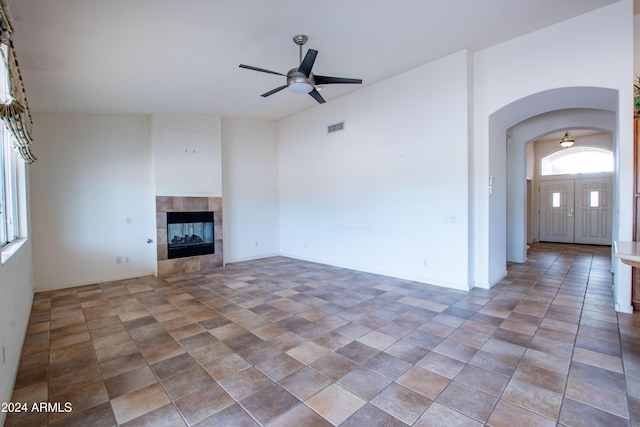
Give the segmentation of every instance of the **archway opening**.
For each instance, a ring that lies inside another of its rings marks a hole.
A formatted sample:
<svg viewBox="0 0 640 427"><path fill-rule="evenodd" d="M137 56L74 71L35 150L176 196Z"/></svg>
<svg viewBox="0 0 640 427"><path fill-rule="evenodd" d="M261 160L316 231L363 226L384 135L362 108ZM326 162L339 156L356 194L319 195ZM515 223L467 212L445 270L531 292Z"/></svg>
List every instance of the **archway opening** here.
<svg viewBox="0 0 640 427"><path fill-rule="evenodd" d="M527 177L526 150L527 144L545 135L567 129L591 129L612 134L614 156L617 155L618 124L617 120L618 94L616 90L592 87L567 87L548 90L530 95L513 102L498 110L489 117L489 180L494 184L490 193L488 230L489 234L489 279L494 283L504 276L507 261L522 262L526 260L527 233L526 220L527 210L526 187ZM614 204L617 204L617 194L614 190Z"/></svg>

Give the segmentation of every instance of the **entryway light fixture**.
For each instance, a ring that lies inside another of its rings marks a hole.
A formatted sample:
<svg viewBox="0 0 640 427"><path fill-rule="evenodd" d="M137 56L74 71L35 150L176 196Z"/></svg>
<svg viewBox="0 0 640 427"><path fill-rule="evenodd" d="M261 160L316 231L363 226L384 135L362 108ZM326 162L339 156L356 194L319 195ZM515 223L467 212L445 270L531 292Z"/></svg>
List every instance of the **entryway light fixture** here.
<svg viewBox="0 0 640 427"><path fill-rule="evenodd" d="M561 147L566 148L570 147L574 144L575 140L570 134L569 131L566 131L564 136L561 140L560 143Z"/></svg>

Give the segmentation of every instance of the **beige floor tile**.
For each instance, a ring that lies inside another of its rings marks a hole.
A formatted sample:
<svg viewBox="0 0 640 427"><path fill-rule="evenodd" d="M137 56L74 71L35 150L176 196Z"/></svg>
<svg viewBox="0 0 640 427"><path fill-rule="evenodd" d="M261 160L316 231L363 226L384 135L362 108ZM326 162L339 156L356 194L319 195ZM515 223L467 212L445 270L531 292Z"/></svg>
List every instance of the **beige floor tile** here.
<svg viewBox="0 0 640 427"><path fill-rule="evenodd" d="M308 365L314 362L323 356L329 353L330 350L320 345L310 341L309 341L287 351L285 353L294 358L303 364Z"/></svg>
<svg viewBox="0 0 640 427"><path fill-rule="evenodd" d="M447 387L450 382L448 378L436 374L432 372L416 366L414 366L397 379L396 382L397 383L432 400L433 400Z"/></svg>
<svg viewBox="0 0 640 427"><path fill-rule="evenodd" d="M376 349L381 350L385 349L397 341L397 339L388 335L376 331L372 331L358 338L357 341Z"/></svg>
<svg viewBox="0 0 640 427"><path fill-rule="evenodd" d="M124 423L153 410L161 407L170 402L170 399L160 385L156 383L123 395L111 400L111 405L116 419L119 424Z"/></svg>
<svg viewBox="0 0 640 427"><path fill-rule="evenodd" d="M504 400L533 412L540 414L550 419L557 420L562 402L562 395L543 388L538 387L516 379L512 379L507 386L501 398Z"/></svg>
<svg viewBox="0 0 640 427"><path fill-rule="evenodd" d="M367 402L337 384L333 383L309 399L305 403L312 409L334 425L337 425L344 421L348 418Z"/></svg>
<svg viewBox="0 0 640 427"><path fill-rule="evenodd" d="M573 360L590 365L616 372L621 373L623 372L622 364L622 360L618 357L608 355L593 351L580 348L575 348L573 356Z"/></svg>

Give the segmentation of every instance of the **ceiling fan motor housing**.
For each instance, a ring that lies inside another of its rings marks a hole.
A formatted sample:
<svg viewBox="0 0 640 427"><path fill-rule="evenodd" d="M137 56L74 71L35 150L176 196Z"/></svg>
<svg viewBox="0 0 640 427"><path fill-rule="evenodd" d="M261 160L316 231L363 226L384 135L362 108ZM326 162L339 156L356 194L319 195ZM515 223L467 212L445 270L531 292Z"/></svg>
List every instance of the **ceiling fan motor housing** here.
<svg viewBox="0 0 640 427"><path fill-rule="evenodd" d="M311 72L308 78L301 72L296 68L292 68L287 74L287 85L290 90L296 93L308 93L313 90L315 85L315 81Z"/></svg>

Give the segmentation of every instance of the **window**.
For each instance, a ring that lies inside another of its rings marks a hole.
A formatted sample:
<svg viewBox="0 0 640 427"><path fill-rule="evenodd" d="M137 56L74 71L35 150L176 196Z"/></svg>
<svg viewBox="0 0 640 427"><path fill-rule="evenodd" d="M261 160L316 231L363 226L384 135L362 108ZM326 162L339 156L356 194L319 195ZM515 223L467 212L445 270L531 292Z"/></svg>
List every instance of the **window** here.
<svg viewBox="0 0 640 427"><path fill-rule="evenodd" d="M19 214L18 179L21 174L18 168L25 165L11 145L9 134L4 125L0 125L0 138L2 145L0 152L0 172L2 176L2 188L0 188L0 242L2 247L15 240L19 235Z"/></svg>
<svg viewBox="0 0 640 427"><path fill-rule="evenodd" d="M568 174L612 172L614 164L613 153L605 149L594 147L571 147L571 148L560 150L552 153L542 158L540 165L541 176Z"/></svg>
<svg viewBox="0 0 640 427"><path fill-rule="evenodd" d="M557 208L561 206L560 200L561 201L559 192L555 192L553 193L552 194L552 207Z"/></svg>
<svg viewBox="0 0 640 427"><path fill-rule="evenodd" d="M589 203L590 207L599 207L599 191L592 191L590 192Z"/></svg>
<svg viewBox="0 0 640 427"><path fill-rule="evenodd" d="M0 121L0 239L1 261L3 262L11 256L20 245L11 245L12 242L19 241L21 237L26 237L26 177L25 164L20 155L14 148L13 134L8 130L3 121ZM6 100L9 96L8 73L6 63L7 47L3 44L0 53L4 60L4 67L0 66L0 100Z"/></svg>

